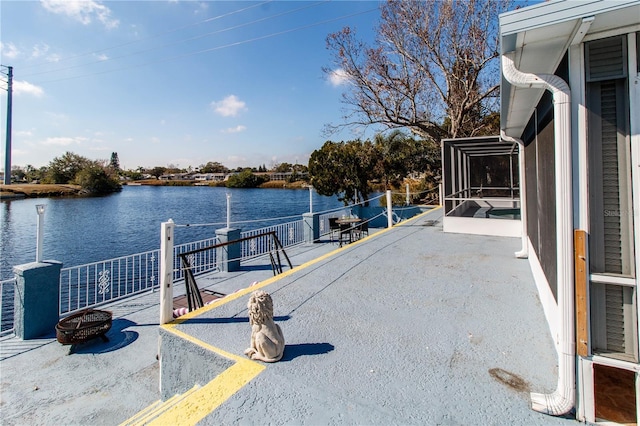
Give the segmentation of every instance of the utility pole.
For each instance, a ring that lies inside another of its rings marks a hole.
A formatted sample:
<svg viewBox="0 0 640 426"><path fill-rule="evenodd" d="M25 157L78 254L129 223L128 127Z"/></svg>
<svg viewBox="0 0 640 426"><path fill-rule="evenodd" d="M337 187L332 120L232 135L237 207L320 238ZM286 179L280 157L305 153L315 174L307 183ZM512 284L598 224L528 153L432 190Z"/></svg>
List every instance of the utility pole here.
<svg viewBox="0 0 640 426"><path fill-rule="evenodd" d="M6 132L5 157L4 180L4 185L11 185L11 137L12 131L11 127L12 123L12 90L13 68L12 66L2 66L8 69L7 103Z"/></svg>

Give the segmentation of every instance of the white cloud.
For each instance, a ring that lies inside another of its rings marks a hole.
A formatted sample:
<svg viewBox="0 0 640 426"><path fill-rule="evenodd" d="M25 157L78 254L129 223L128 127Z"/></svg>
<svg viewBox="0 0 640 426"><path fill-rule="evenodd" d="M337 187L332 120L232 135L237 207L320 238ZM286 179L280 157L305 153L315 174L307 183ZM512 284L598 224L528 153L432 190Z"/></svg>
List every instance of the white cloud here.
<svg viewBox="0 0 640 426"><path fill-rule="evenodd" d="M33 132L30 130L25 130L23 131L16 131L15 134L16 136L23 137L28 137L33 136Z"/></svg>
<svg viewBox="0 0 640 426"><path fill-rule="evenodd" d="M90 24L94 18L101 22L106 28L111 29L116 28L119 24L119 20L111 18L111 10L100 2L92 0L41 0L42 7L53 13L65 15L80 22L85 25Z"/></svg>
<svg viewBox="0 0 640 426"><path fill-rule="evenodd" d="M50 62L59 62L61 58L60 55L56 54L52 54L48 56L47 59Z"/></svg>
<svg viewBox="0 0 640 426"><path fill-rule="evenodd" d="M237 133L245 131L247 129L246 126L242 125L238 125L238 126L222 130L222 133Z"/></svg>
<svg viewBox="0 0 640 426"><path fill-rule="evenodd" d="M25 81L17 81L17 80L13 82L13 93L17 95L24 94L29 94L38 97L44 96L44 90L40 87Z"/></svg>
<svg viewBox="0 0 640 426"><path fill-rule="evenodd" d="M104 54L94 54L94 56L97 60L101 61L105 61L109 59L108 55Z"/></svg>
<svg viewBox="0 0 640 426"><path fill-rule="evenodd" d="M206 11L208 8L208 4L205 2L201 2L199 3L198 4L198 8L194 10L194 14L198 14L203 11Z"/></svg>
<svg viewBox="0 0 640 426"><path fill-rule="evenodd" d="M31 54L32 58L38 58L46 54L50 47L46 44L44 43L40 44L40 43L33 46L32 52Z"/></svg>
<svg viewBox="0 0 640 426"><path fill-rule="evenodd" d="M18 48L12 43L1 43L0 41L0 51L2 52L2 56L8 59L13 59L20 55L20 52Z"/></svg>
<svg viewBox="0 0 640 426"><path fill-rule="evenodd" d="M20 149L16 149L12 148L12 155L17 156L23 156L29 154L29 151Z"/></svg>
<svg viewBox="0 0 640 426"><path fill-rule="evenodd" d="M83 140L83 138L73 137L51 137L44 140L41 144L51 146L53 145L58 146L66 146L74 144L80 144Z"/></svg>
<svg viewBox="0 0 640 426"><path fill-rule="evenodd" d="M348 83L349 79L346 73L343 69L339 68L339 69L334 70L330 73L329 78L329 82L335 87Z"/></svg>
<svg viewBox="0 0 640 426"><path fill-rule="evenodd" d="M58 123L62 121L68 121L69 117L63 113L60 113L47 111L46 113L45 111L46 116L51 119L51 122L56 123Z"/></svg>
<svg viewBox="0 0 640 426"><path fill-rule="evenodd" d="M216 113L225 117L235 116L239 114L239 112L247 110L245 102L241 101L234 95L230 95L220 101L213 101L211 105Z"/></svg>

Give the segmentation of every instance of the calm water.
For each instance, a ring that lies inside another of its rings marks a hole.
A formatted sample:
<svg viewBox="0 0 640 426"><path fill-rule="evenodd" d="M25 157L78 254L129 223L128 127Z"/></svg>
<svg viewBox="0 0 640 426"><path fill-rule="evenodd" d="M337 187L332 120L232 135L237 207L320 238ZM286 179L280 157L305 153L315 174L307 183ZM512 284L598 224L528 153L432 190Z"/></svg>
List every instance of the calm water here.
<svg viewBox="0 0 640 426"><path fill-rule="evenodd" d="M218 226L185 228L177 228L175 235L177 244L203 239L215 235L215 229L226 227L226 194L231 193L231 222L278 218L302 214L309 211L309 191L284 189L234 189L207 187L171 187L125 186L122 192L104 197L80 198L50 198L7 200L0 201L0 279L12 278L12 266L35 261L37 216L35 204L46 205L44 225L43 258L58 260L66 267L147 251L159 248L161 223L171 218L178 224L218 223ZM313 212L321 212L342 206L335 197L320 196L313 192ZM278 220L232 225L244 230L254 229L275 224ZM298 220L296 217L278 222Z"/></svg>

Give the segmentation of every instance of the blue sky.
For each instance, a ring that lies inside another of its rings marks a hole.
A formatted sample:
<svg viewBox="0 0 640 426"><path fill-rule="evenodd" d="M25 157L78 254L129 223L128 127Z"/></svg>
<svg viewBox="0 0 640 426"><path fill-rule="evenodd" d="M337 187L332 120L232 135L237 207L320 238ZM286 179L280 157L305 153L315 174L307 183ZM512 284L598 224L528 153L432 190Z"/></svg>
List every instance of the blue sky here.
<svg viewBox="0 0 640 426"><path fill-rule="evenodd" d="M288 163L307 164L309 155L328 139L321 132L324 124L341 122L341 95L345 87L322 73L322 67L331 67L330 54L326 49L325 37L347 25L356 29L362 38L370 41L379 17L378 2L360 1L93 1L51 0L33 1L1 1L0 6L1 64L14 66L12 164L41 167L68 151L93 159L109 159L112 152L117 152L123 169L173 165L184 168L217 161L230 168ZM4 162L6 91L0 91L2 142L2 169ZM347 130L330 137L334 140L348 140L359 136Z"/></svg>

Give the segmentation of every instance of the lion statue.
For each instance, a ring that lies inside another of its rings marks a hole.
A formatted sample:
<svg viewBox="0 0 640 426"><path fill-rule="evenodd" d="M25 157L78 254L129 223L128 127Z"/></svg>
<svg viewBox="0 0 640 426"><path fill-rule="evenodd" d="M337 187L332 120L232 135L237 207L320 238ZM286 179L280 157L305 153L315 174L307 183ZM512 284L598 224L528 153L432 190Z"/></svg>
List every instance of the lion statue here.
<svg viewBox="0 0 640 426"><path fill-rule="evenodd" d="M267 362L275 362L280 360L283 356L285 344L284 337L280 326L274 323L273 318L273 304L271 296L264 291L259 290L252 293L247 305L250 322L252 327L250 348L245 350L243 353L252 359Z"/></svg>

